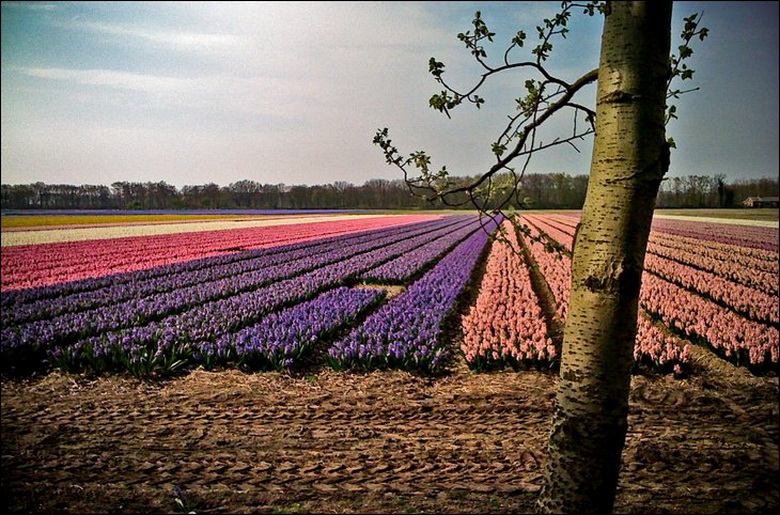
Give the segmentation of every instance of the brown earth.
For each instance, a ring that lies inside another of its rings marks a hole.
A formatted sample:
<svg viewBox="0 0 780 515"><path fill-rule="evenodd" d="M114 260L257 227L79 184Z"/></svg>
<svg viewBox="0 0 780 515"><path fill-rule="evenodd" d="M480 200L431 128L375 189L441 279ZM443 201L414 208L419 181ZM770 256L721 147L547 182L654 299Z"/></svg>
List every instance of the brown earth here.
<svg viewBox="0 0 780 515"><path fill-rule="evenodd" d="M177 487L184 490L185 509L198 513L303 512L329 513L424 512L449 513L531 512L539 491L556 378L540 372L471 373L463 367L442 378L424 378L403 372L341 373L325 370L304 375L197 371L178 379L154 383L116 377L92 379L55 373L31 381L5 380L2 385L2 493L4 513L148 513L184 511L175 502ZM685 379L635 376L632 383L630 425L615 511L647 513L775 513L778 507L778 378L755 378L731 366L711 366L702 358L695 376Z"/></svg>

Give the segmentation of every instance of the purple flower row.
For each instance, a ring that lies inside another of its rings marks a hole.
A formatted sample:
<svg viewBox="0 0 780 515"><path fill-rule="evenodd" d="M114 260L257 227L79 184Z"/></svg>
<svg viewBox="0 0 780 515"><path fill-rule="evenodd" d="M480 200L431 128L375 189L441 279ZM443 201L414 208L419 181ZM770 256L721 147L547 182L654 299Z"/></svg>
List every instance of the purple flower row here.
<svg viewBox="0 0 780 515"><path fill-rule="evenodd" d="M90 352L99 360L120 348L125 348L135 368L149 365L150 369L167 368L180 362L174 358L196 341L214 341L225 333L233 332L253 323L273 311L310 298L322 291L341 284L376 265L428 242L432 235L448 230L445 228L410 238L398 236L382 240L380 249L376 243L351 257L343 254L332 262L291 278L276 281L254 290L202 303L194 307L182 302L183 309L162 319L149 321L149 311L140 314L135 311L111 311L112 317L99 317L84 321L78 326L62 323L62 316L45 323L43 321L3 330L3 350L7 357L20 356L31 362L28 366L34 369L49 351L62 352L63 347L74 346L70 352L76 355ZM5 359L4 363L16 364L17 359ZM314 256L312 260L325 258Z"/></svg>
<svg viewBox="0 0 780 515"><path fill-rule="evenodd" d="M442 368L451 352L441 340L443 320L451 313L457 298L468 282L474 267L488 240L486 231L478 230L446 256L434 267L413 284L402 294L392 299L353 330L343 339L334 343L328 352L330 364L337 369L357 367L366 369L396 367L434 373ZM492 232L498 224L490 221L487 229Z"/></svg>
<svg viewBox="0 0 780 515"><path fill-rule="evenodd" d="M248 369L289 368L294 361L310 350L312 344L353 320L383 298L385 292L374 290L360 290L340 287L307 301L263 318L255 325L243 329L237 333L225 334L216 341L209 340L181 343L171 338L172 332L157 334L156 342L148 333L144 342L144 335L153 328L136 328L108 335L104 338L92 338L73 345L55 348L49 352L49 360L57 368L72 371L89 371L99 373L110 371L129 372L136 376L169 375L202 364L209 368L216 365L237 366Z"/></svg>
<svg viewBox="0 0 780 515"><path fill-rule="evenodd" d="M375 281L385 283L405 283L422 269L436 260L475 231L480 229L480 220L474 220L455 229L443 237L387 262L364 273L360 278L365 281Z"/></svg>
<svg viewBox="0 0 780 515"><path fill-rule="evenodd" d="M235 279L244 274L260 270L270 272L272 267L283 265L283 269L289 269L289 263L307 258L312 255L331 256L335 251L344 250L353 246L373 242L379 244L389 237L400 235L408 237L449 226L455 221L437 221L433 223L427 222L418 225L392 228L355 235L327 238L316 243L298 244L274 251L267 249L231 256L198 260L197 266L171 265L157 268L167 270L166 275L159 275L159 270L153 269L144 274L134 272L121 275L132 276L132 280L122 280L126 277L116 277L117 281L91 290L62 295L55 298L46 298L11 307L4 306L2 310L2 325L17 325L31 321L47 319L60 315L93 309L141 298L217 281L224 278ZM100 284L104 283L103 278L91 281Z"/></svg>
<svg viewBox="0 0 780 515"><path fill-rule="evenodd" d="M317 268L322 272L341 269L347 258L358 256L358 263L365 260L361 255L373 250L379 249L370 255L368 265L360 271L421 245L447 230L446 226L432 232L428 226L424 230L408 231L333 250L329 253L315 254L288 263L284 263L221 280L205 283L122 303L76 313L70 313L47 320L41 320L17 326L4 327L2 331L2 349L5 353L11 349L33 345L47 348L53 345L64 345L100 333L143 324L222 298L234 296L241 292L253 290L275 281L291 277ZM336 280L342 280L356 273L351 271L351 275L338 276Z"/></svg>
<svg viewBox="0 0 780 515"><path fill-rule="evenodd" d="M315 343L328 337L342 327L355 321L357 317L383 299L385 295L384 290L339 287L310 300L265 317L257 324L219 338L216 342L202 342L199 346L199 353L204 364L208 367L216 365L236 365L245 369L256 370L289 368L299 359L309 353Z"/></svg>
<svg viewBox="0 0 780 515"><path fill-rule="evenodd" d="M370 238L404 233L427 228L431 229L456 222L454 218L441 219L353 234L345 236L341 235L275 247L237 252L233 254L203 258L130 272L126 272L99 277L21 290L14 290L3 292L2 298L3 314L8 306L13 311L19 309L22 305L44 299L52 299L105 288L112 288L125 283L139 283L188 272L225 265L244 260L265 257L307 249L315 252L322 245L353 243L363 238Z"/></svg>

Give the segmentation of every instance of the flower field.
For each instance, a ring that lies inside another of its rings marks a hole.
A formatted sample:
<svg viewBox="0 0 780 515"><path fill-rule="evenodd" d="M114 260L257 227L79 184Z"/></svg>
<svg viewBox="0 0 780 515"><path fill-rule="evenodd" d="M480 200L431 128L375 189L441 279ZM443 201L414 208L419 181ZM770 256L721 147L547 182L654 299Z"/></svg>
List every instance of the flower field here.
<svg viewBox="0 0 780 515"><path fill-rule="evenodd" d="M141 377L170 376L195 369L236 368L248 371L283 370L315 364L341 370L405 369L434 375L463 362L474 371L558 367L561 351L561 328L567 318L572 244L578 217L570 214L526 214L513 221L526 227L527 234L516 231L512 221L465 215L344 216L315 222L302 218L287 220L290 224L217 229L207 223L200 231L9 246L2 247L2 373L26 374L54 369L92 373L128 373ZM640 301L640 317L634 354L636 369L683 375L693 372L692 346L705 347L724 359L758 373L778 371L778 230L657 219L650 238ZM553 254L540 242L547 238L560 244L564 250ZM490 238L500 225L502 238Z"/></svg>
<svg viewBox="0 0 780 515"><path fill-rule="evenodd" d="M778 257L777 230L769 228L746 228L725 225L714 229L715 224L656 220L650 236L640 299L640 309L670 335L703 345L735 364L747 366L755 371L778 370L778 296L765 293L771 290L769 277L773 274L775 287L778 280L777 263ZM560 215L540 216L532 215L523 218L534 228L547 234L571 251L577 221L576 217ZM755 274L763 288L748 286L730 279L728 270L741 270L731 274L735 277ZM666 352L657 357L658 364L669 363L677 360ZM688 249L679 253L658 243L670 241L678 248L684 246ZM683 354L676 366L686 363ZM644 345L638 335L637 348ZM657 340L651 344L657 348Z"/></svg>
<svg viewBox="0 0 780 515"><path fill-rule="evenodd" d="M438 218L430 215L410 215L394 217L375 217L334 221L324 220L316 223L297 223L291 226L274 225L213 230L213 224L207 223L196 232L124 237L115 231L112 238L101 241L90 239L46 244L42 243L2 247L3 263L2 290L34 287L143 269L201 258L230 254L240 251L309 241L328 236L340 235Z"/></svg>

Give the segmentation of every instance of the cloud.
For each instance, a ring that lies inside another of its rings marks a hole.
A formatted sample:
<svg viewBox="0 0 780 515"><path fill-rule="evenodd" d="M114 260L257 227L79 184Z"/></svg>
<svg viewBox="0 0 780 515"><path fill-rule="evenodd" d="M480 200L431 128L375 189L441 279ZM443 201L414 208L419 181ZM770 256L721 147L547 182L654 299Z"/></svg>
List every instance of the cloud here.
<svg viewBox="0 0 780 515"><path fill-rule="evenodd" d="M189 81L185 79L155 76L108 70L95 69L79 70L59 68L32 68L18 67L18 71L26 75L39 78L72 82L77 84L95 86L103 86L136 91L155 92L179 90L186 86Z"/></svg>
<svg viewBox="0 0 780 515"><path fill-rule="evenodd" d="M232 34L207 33L163 30L112 24L75 19L65 22L59 22L59 26L69 29L129 38L157 45L163 45L176 50L213 51L230 51L242 44L241 38Z"/></svg>
<svg viewBox="0 0 780 515"><path fill-rule="evenodd" d="M31 169L23 163L35 162L37 168L85 173L90 170L114 171L118 181L142 170L172 182L230 182L251 176L265 182L312 183L342 179L357 182L373 177L399 177L371 142L376 129L387 126L402 153L423 148L431 153L437 166L445 164L456 174L477 172L494 161L488 146L504 125L520 80L517 75L490 82L485 93L489 103L480 111L463 106L450 121L427 107L430 96L441 89L428 72L428 59L433 56L447 64L447 79L456 87L467 90L482 71L455 35L467 28L477 4L467 5L453 14L451 4L388 2L180 2L113 7L80 9L77 18L57 22L54 33L66 38L73 52L46 60L14 62L15 69L4 65L4 95L14 99L4 111L10 130L4 132L4 170ZM491 20L504 18L485 6L482 12L492 11ZM39 137L46 144L21 143ZM512 35L491 24L491 29Z"/></svg>
<svg viewBox="0 0 780 515"><path fill-rule="evenodd" d="M37 11L51 11L55 10L60 7L55 4L48 3L40 4L42 3L26 2L2 2L2 7L4 8L21 9Z"/></svg>
<svg viewBox="0 0 780 515"><path fill-rule="evenodd" d="M309 106L317 104L319 93L316 86L300 79L262 76L242 77L215 74L186 77L175 77L100 69L83 69L15 67L18 73L47 81L58 81L66 84L59 90L68 90L83 103L89 103L110 113L113 108L123 105L152 108L155 117L170 117L170 109L174 109L186 119L215 118L225 119L238 114L251 118L253 116L294 119L299 117ZM127 93L121 97L116 95L123 92Z"/></svg>

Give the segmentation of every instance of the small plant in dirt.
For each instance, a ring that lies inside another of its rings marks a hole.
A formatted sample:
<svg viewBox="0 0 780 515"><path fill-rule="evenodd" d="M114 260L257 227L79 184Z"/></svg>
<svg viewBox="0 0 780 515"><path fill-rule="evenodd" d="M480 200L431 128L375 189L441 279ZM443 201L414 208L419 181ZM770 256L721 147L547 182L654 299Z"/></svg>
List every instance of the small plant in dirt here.
<svg viewBox="0 0 780 515"><path fill-rule="evenodd" d="M175 505L178 513L189 514L196 514L192 500L186 488L179 485L174 487L174 493L173 491Z"/></svg>
<svg viewBox="0 0 780 515"><path fill-rule="evenodd" d="M306 511L301 503L296 502L286 506L280 507L277 511L277 513L288 514L294 514L303 513Z"/></svg>

